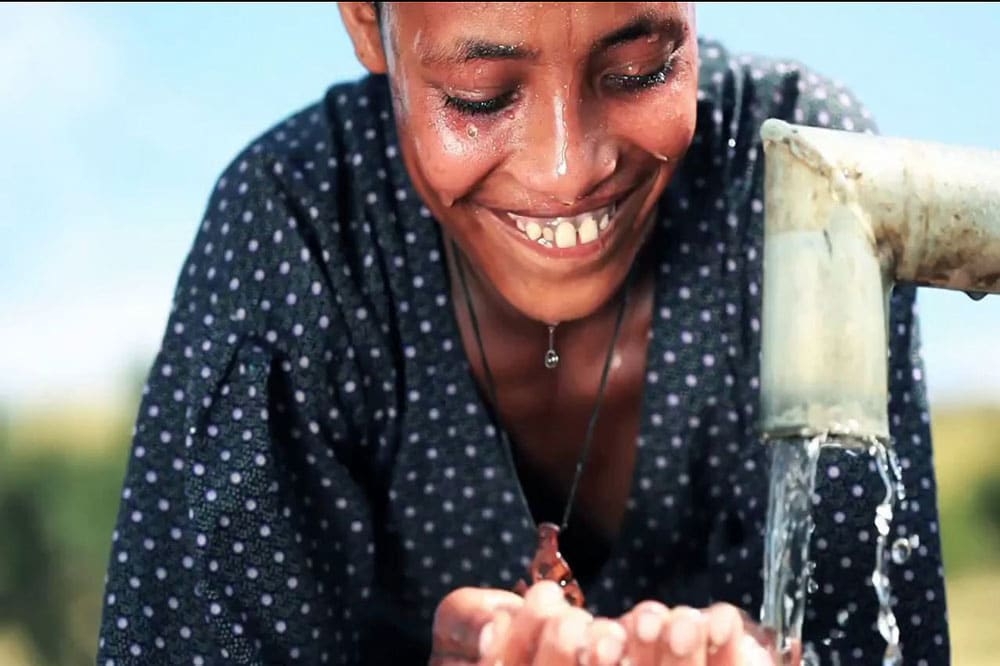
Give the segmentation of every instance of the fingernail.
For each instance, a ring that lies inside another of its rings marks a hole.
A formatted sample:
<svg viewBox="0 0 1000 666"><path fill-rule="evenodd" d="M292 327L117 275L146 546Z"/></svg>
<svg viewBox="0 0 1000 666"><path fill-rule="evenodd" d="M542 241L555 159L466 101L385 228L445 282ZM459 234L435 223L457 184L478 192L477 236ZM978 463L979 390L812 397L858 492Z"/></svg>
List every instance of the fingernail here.
<svg viewBox="0 0 1000 666"><path fill-rule="evenodd" d="M479 653L480 657L487 655L492 646L495 636L495 630L494 623L491 621L484 625L479 636Z"/></svg>
<svg viewBox="0 0 1000 666"><path fill-rule="evenodd" d="M558 632L558 640L561 645L566 646L579 646L585 644L585 638L586 628L583 622L572 616L567 616L560 621Z"/></svg>
<svg viewBox="0 0 1000 666"><path fill-rule="evenodd" d="M598 663L602 666L615 666L623 656L624 644L619 638L611 636L604 636L598 642L596 648Z"/></svg>
<svg viewBox="0 0 1000 666"><path fill-rule="evenodd" d="M770 656L765 648L760 645L752 636L745 635L741 642L741 655L746 666L771 666L773 663Z"/></svg>
<svg viewBox="0 0 1000 666"><path fill-rule="evenodd" d="M710 645L717 648L723 645L731 639L735 625L734 619L730 616L726 616L722 619L709 622L708 634Z"/></svg>
<svg viewBox="0 0 1000 666"><path fill-rule="evenodd" d="M670 622L668 642L669 646L674 655L678 657L685 657L694 650L697 639L695 622L686 617L677 617Z"/></svg>
<svg viewBox="0 0 1000 666"><path fill-rule="evenodd" d="M758 645L752 654L750 661L750 666L773 666L774 663L767 651Z"/></svg>
<svg viewBox="0 0 1000 666"><path fill-rule="evenodd" d="M654 613L644 612L639 615L636 626L638 638L642 641L648 643L655 641L659 636L662 625L661 617Z"/></svg>

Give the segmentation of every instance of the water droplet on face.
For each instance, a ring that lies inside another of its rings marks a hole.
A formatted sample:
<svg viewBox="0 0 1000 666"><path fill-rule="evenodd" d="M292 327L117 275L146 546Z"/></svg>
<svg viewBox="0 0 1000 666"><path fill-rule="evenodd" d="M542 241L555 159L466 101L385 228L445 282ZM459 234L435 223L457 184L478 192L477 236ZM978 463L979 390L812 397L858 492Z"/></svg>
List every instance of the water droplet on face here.
<svg viewBox="0 0 1000 666"><path fill-rule="evenodd" d="M813 579L809 579L807 586L808 593L812 594L818 591L819 587L817 582Z"/></svg>
<svg viewBox="0 0 1000 666"><path fill-rule="evenodd" d="M467 128L467 135L471 138L476 138L478 135L478 129L474 124L469 124Z"/></svg>

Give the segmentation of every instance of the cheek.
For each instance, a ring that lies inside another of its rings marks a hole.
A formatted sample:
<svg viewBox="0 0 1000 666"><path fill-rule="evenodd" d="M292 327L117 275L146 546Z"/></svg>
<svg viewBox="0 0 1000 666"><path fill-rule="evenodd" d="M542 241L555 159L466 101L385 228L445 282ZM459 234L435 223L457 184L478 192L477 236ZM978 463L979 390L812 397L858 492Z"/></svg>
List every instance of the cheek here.
<svg viewBox="0 0 1000 666"><path fill-rule="evenodd" d="M470 193L482 179L487 176L501 158L500 148L504 143L486 123L471 119L463 119L445 109L437 101L410 97L397 107L403 141L410 144L410 161L425 182L425 187L438 199L448 205Z"/></svg>
<svg viewBox="0 0 1000 666"><path fill-rule="evenodd" d="M672 162L680 159L689 147L695 131L697 116L697 83L693 80L679 83L663 94L652 97L644 104L636 104L620 117L619 126L623 135L627 135L631 143L658 157L668 156Z"/></svg>

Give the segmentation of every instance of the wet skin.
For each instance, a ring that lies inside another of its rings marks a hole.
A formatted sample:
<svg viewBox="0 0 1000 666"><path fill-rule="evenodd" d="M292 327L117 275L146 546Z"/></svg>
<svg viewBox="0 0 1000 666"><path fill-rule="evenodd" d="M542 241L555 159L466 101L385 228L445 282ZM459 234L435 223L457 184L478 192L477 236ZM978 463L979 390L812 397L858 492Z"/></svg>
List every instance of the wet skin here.
<svg viewBox="0 0 1000 666"><path fill-rule="evenodd" d="M610 544L619 532L634 471L647 343L652 319L653 281L642 260L658 200L692 141L696 123L698 58L694 9L690 3L383 3L377 16L372 3L340 3L341 14L361 63L372 73L386 74L391 87L402 157L417 192L440 224L463 345L484 395L490 394L457 269L462 261L496 389L499 416L516 449L525 475L566 497L593 405L627 274L638 265L594 439L574 509L599 541ZM619 619L594 618L555 599L545 585L536 584L523 599L502 590L460 590L440 604L435 625L436 663L474 663L480 656L480 635L488 625L488 652L508 663L576 663L557 656L603 645L609 660L616 644L636 663L731 664L745 632L745 620L734 607L719 606L702 612L647 603ZM557 348L563 360L555 371L541 364L548 343L547 324L557 324ZM640 641L638 617L646 631Z"/></svg>

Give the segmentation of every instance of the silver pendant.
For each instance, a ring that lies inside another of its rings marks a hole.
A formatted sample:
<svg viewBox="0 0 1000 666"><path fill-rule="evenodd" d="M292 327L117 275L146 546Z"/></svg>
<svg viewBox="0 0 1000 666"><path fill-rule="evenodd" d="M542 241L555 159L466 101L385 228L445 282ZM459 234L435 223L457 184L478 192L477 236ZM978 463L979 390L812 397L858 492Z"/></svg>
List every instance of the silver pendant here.
<svg viewBox="0 0 1000 666"><path fill-rule="evenodd" d="M559 355L554 348L554 335L555 325L548 326L549 338L549 347L544 356L544 364L546 368L551 370L556 368L558 366L560 359Z"/></svg>

